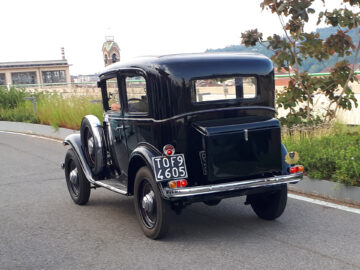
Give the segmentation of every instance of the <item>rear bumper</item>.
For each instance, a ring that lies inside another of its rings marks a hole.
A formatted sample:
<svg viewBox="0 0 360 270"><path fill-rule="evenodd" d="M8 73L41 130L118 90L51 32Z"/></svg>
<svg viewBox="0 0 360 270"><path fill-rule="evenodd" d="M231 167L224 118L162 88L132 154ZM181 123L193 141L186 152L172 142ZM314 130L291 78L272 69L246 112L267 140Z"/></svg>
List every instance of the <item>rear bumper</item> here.
<svg viewBox="0 0 360 270"><path fill-rule="evenodd" d="M262 188L271 187L282 184L287 184L289 183L294 184L300 181L303 177L303 173L296 173L296 174L276 176L275 177L265 178L256 179L233 182L211 185L198 186L194 187L180 188L172 189L167 187L162 189L163 194L165 198L177 198L194 196L198 196L210 194L214 194L224 192L238 191L258 188Z"/></svg>

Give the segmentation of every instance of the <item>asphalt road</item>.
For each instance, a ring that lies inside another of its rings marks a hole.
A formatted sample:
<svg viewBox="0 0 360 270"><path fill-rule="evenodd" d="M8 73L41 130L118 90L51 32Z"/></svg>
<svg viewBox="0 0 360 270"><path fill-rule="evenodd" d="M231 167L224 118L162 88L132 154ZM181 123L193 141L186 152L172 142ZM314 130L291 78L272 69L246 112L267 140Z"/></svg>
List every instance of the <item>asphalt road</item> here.
<svg viewBox="0 0 360 270"><path fill-rule="evenodd" d="M0 269L223 269L360 269L360 215L291 199L289 199L285 213L276 221L264 221L257 218L249 206L243 205L244 198L235 198L222 201L218 206L210 207L200 204L195 204L189 207L179 216L174 216L168 237L160 241L149 240L142 233L135 216L132 199L104 190L99 189L92 191L89 203L85 206L77 206L71 200L67 190L63 172L59 166L65 155L66 149L60 143L24 136L0 133Z"/></svg>

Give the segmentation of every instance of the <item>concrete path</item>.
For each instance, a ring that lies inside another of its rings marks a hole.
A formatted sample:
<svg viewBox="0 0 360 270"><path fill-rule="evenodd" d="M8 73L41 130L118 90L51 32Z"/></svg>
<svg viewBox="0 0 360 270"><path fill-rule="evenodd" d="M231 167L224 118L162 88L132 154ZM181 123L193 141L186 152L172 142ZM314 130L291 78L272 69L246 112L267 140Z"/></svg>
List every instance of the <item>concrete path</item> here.
<svg viewBox="0 0 360 270"><path fill-rule="evenodd" d="M53 127L46 125L34 124L18 122L0 121L0 131L6 131L19 133L23 133L41 136L62 140L67 136L74 133L78 133L80 131L75 131L70 129L60 128L56 131Z"/></svg>

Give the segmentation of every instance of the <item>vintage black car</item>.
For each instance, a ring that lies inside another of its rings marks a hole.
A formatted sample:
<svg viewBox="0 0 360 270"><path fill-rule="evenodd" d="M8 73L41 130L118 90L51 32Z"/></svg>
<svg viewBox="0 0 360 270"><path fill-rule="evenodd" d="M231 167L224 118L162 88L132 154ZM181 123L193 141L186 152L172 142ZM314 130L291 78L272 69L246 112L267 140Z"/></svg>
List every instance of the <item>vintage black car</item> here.
<svg viewBox="0 0 360 270"><path fill-rule="evenodd" d="M133 62L112 64L100 75L98 85L101 89L104 112L102 123L96 116L88 115L82 120L80 134L74 134L67 137L63 143L70 146L63 165L67 184L71 197L76 204L82 205L88 202L91 188L102 187L121 194L134 197L135 210L142 229L146 236L156 240L167 232L170 211L180 212L186 206L195 202L203 202L208 205L216 205L224 198L247 195L246 201L260 218L271 220L280 216L284 211L287 200L287 183L296 183L303 178L303 166L295 165L297 157L293 152L290 156L281 141L280 122L275 118L274 99L274 65L266 56L251 54L180 54L155 57L136 58Z"/></svg>

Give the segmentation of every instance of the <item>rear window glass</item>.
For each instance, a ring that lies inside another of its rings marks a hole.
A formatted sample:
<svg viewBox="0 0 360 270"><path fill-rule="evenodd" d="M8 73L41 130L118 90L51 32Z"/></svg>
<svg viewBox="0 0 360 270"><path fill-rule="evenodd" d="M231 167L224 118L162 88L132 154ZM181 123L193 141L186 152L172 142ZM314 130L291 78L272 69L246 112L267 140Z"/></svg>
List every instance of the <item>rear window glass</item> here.
<svg viewBox="0 0 360 270"><path fill-rule="evenodd" d="M244 99L251 99L257 97L257 81L255 77L231 77L229 78L216 78L195 80L193 89L192 94L192 102L220 101L221 100Z"/></svg>

